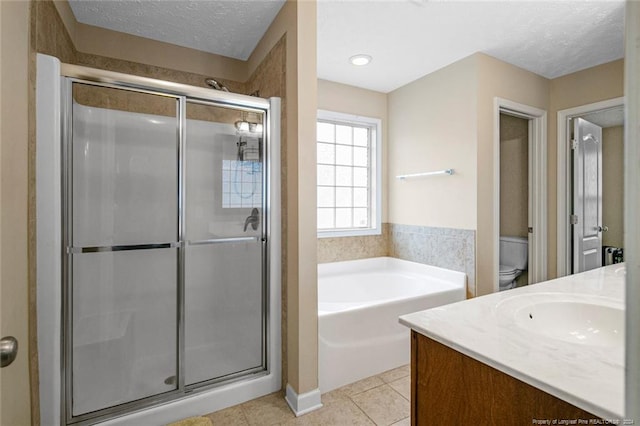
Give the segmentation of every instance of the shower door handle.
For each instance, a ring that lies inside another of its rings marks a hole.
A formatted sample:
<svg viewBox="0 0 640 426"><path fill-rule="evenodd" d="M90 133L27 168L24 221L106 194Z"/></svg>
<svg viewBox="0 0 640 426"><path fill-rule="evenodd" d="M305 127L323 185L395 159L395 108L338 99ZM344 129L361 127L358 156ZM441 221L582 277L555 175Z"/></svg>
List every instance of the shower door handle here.
<svg viewBox="0 0 640 426"><path fill-rule="evenodd" d="M249 225L253 230L257 230L259 223L259 211L257 208L253 208L250 215L245 219L243 232L246 232Z"/></svg>
<svg viewBox="0 0 640 426"><path fill-rule="evenodd" d="M250 237L236 237L222 238L218 238L203 240L190 240L186 243L190 246L203 245L215 244L228 243L234 243L254 241L258 241L260 237L252 236Z"/></svg>
<svg viewBox="0 0 640 426"><path fill-rule="evenodd" d="M14 361L17 356L18 348L18 342L16 338L12 336L3 337L0 341L0 354L1 362L0 367L3 368L10 365Z"/></svg>

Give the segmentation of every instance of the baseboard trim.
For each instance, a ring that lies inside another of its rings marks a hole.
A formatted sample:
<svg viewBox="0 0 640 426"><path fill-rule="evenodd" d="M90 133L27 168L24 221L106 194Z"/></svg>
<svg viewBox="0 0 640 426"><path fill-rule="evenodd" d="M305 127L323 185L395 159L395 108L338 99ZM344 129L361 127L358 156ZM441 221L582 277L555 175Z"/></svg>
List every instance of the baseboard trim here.
<svg viewBox="0 0 640 426"><path fill-rule="evenodd" d="M287 403L296 416L298 417L322 407L320 388L298 395L291 385L287 384L286 389L286 394L285 399Z"/></svg>

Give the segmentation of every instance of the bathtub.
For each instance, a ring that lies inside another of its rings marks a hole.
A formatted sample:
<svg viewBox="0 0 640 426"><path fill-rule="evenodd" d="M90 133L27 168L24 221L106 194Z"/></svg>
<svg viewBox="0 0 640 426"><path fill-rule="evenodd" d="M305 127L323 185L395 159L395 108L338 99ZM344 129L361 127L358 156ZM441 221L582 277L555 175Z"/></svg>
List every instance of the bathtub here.
<svg viewBox="0 0 640 426"><path fill-rule="evenodd" d="M319 380L319 388L323 393L370 376L410 363L410 331L399 324L398 317L404 314L422 310L466 299L466 275L463 273L388 257L322 264L318 265Z"/></svg>

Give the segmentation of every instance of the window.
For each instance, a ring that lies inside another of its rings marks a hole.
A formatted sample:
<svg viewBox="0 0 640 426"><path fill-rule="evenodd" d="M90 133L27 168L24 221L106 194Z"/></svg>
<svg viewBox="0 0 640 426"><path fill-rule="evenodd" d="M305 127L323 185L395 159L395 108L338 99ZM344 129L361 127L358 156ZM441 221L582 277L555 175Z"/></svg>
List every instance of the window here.
<svg viewBox="0 0 640 426"><path fill-rule="evenodd" d="M381 234L381 195L381 162L380 149L381 121L377 119L319 110L318 114L317 127L317 224L319 237L332 236L347 236Z"/></svg>

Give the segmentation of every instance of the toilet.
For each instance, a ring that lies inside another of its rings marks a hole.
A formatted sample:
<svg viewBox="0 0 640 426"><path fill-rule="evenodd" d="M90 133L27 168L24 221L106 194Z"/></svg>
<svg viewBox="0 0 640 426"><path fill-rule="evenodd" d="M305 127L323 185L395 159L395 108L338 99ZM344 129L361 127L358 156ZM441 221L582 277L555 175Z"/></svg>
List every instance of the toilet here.
<svg viewBox="0 0 640 426"><path fill-rule="evenodd" d="M527 267L528 259L528 239L524 237L520 237L500 236L499 269L499 291L510 289L515 287L517 279Z"/></svg>

